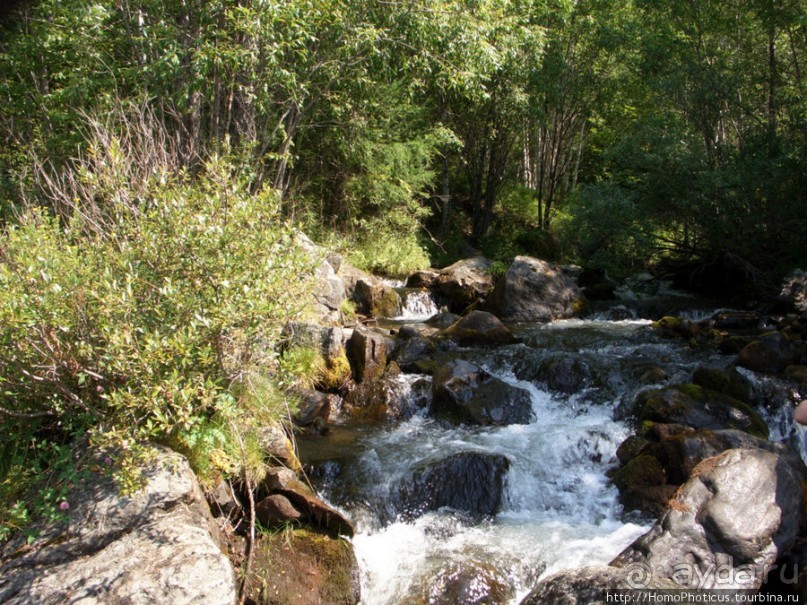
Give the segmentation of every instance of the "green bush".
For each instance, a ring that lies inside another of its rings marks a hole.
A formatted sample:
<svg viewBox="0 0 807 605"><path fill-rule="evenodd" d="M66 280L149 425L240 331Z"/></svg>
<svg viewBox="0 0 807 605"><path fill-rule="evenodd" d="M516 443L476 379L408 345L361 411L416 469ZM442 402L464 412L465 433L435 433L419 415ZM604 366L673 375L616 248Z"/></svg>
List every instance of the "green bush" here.
<svg viewBox="0 0 807 605"><path fill-rule="evenodd" d="M74 212L59 222L45 211L30 208L16 225L7 227L0 238L0 341L4 353L0 358L0 428L4 435L3 501L0 523L17 525L27 514L16 505L26 483L40 480L57 466L42 444L58 448L87 433L92 443L108 452L124 489L138 487L137 461L143 442L185 442L190 450L201 442L207 450L220 447L228 434L222 428L238 406L231 389L252 368L271 361L271 347L284 323L301 312L307 284L300 276L311 274L311 259L296 248L293 229L281 221L275 193L267 188L253 194L228 161L214 156L199 175L159 173L145 187L140 183L137 200L128 199L125 170L116 188L105 188L93 197L70 200ZM89 184L99 175L83 172L75 177Z"/></svg>

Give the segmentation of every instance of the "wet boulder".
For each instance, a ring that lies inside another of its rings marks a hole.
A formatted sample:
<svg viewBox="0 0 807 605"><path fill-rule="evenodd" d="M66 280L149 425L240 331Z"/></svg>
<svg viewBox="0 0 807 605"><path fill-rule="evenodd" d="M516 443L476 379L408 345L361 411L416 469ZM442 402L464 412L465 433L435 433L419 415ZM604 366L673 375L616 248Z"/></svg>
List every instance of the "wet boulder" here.
<svg viewBox="0 0 807 605"><path fill-rule="evenodd" d="M792 364L795 358L795 353L789 339L780 332L775 331L764 334L754 341L742 348L739 353L738 365L757 372L768 373L777 373L783 371L788 365Z"/></svg>
<svg viewBox="0 0 807 605"><path fill-rule="evenodd" d="M695 370L692 380L693 384L727 395L746 404L751 404L753 393L753 388L749 380L734 368L726 370L718 368L700 367Z"/></svg>
<svg viewBox="0 0 807 605"><path fill-rule="evenodd" d="M512 333L498 318L491 314L483 311L474 310L440 333L441 337L452 341L461 346L494 346L514 343L516 339Z"/></svg>
<svg viewBox="0 0 807 605"><path fill-rule="evenodd" d="M0 545L0 602L9 605L27 605L33 603L154 603L230 605L237 600L236 580L232 564L222 550L224 543L197 480L185 458L168 450L154 450L154 460L144 472L148 482L144 489L129 496L120 496L118 485L103 473L92 473L82 479L65 500L69 507L66 520L38 527L40 533L30 544L24 535Z"/></svg>
<svg viewBox="0 0 807 605"><path fill-rule="evenodd" d="M528 424L533 416L531 398L528 391L508 384L468 361L457 359L436 368L433 378L433 411L438 416L474 424L489 425Z"/></svg>
<svg viewBox="0 0 807 605"><path fill-rule="evenodd" d="M672 500L669 508L652 529L626 548L611 564L626 569L650 569L653 576L674 581L683 588L759 589L770 566L793 546L799 533L801 502L801 475L784 457L775 453L759 450L734 449L702 462Z"/></svg>
<svg viewBox="0 0 807 605"><path fill-rule="evenodd" d="M490 272L493 262L483 257L477 257L461 260L441 270L437 279L436 286L437 291L448 303L450 310L455 313L461 313L469 306L486 298L493 289L494 283L493 277Z"/></svg>
<svg viewBox="0 0 807 605"><path fill-rule="evenodd" d="M713 430L697 430L680 425L650 423L646 425L642 436L629 436L616 452L622 466L611 475L614 485L619 489L622 503L627 507L657 514L665 510L669 499L679 486L687 481L699 464L705 460L731 449L760 449L777 453L796 463L795 454L788 450L787 446L762 439L736 429Z"/></svg>
<svg viewBox="0 0 807 605"><path fill-rule="evenodd" d="M302 603L316 605L356 605L360 600L360 570L351 542L303 529L293 530L262 535L256 543L252 572L247 580L246 591L247 601L259 605L298 605Z"/></svg>
<svg viewBox="0 0 807 605"><path fill-rule="evenodd" d="M530 381L544 385L551 390L568 394L577 393L590 384L592 377L592 372L587 363L578 356L565 354L553 355L541 362Z"/></svg>
<svg viewBox="0 0 807 605"><path fill-rule="evenodd" d="M486 308L506 322L544 322L575 316L583 308L584 298L578 286L559 268L544 261L526 256L518 256L497 283L493 292L486 303Z"/></svg>
<svg viewBox="0 0 807 605"><path fill-rule="evenodd" d="M402 372L418 373L422 371L423 361L429 358L437 350L434 344L431 340L418 336L414 336L402 342L396 349L393 356L393 360L397 363Z"/></svg>
<svg viewBox="0 0 807 605"><path fill-rule="evenodd" d="M697 323L687 318L672 316L665 316L653 323L652 327L659 332L662 336L670 338L678 337L686 339L696 339L701 336L702 330L701 326Z"/></svg>
<svg viewBox="0 0 807 605"><path fill-rule="evenodd" d="M379 378L385 371L387 360L387 347L386 338L380 333L361 327L356 327L346 345L348 359L353 370L353 374L357 382L369 381Z"/></svg>
<svg viewBox="0 0 807 605"><path fill-rule="evenodd" d="M746 404L729 396L692 384L680 384L641 392L637 398L637 412L641 420L662 423L680 424L697 429L716 429L733 428L742 430L765 439L768 435L768 429L766 424L756 412Z"/></svg>
<svg viewBox="0 0 807 605"><path fill-rule="evenodd" d="M447 329L461 319L461 316L448 312L440 312L431 317L424 323L439 330Z"/></svg>
<svg viewBox="0 0 807 605"><path fill-rule="evenodd" d="M612 483L620 490L620 500L625 507L632 509L638 509L655 513L663 512L666 508L669 500L675 492L676 487L668 483L665 469L653 455L643 454L631 459L614 473L612 477Z"/></svg>
<svg viewBox="0 0 807 605"><path fill-rule="evenodd" d="M510 462L505 456L478 452L462 452L439 460L421 462L409 471L390 491L396 512L406 519L417 518L426 512L446 507L473 515L493 515L501 510L506 477Z"/></svg>
<svg viewBox="0 0 807 605"><path fill-rule="evenodd" d="M501 571L486 563L470 560L464 560L460 562L450 562L434 572L426 575L415 582L415 586L404 601L412 605L505 605L510 603L514 595L514 590L507 578Z"/></svg>

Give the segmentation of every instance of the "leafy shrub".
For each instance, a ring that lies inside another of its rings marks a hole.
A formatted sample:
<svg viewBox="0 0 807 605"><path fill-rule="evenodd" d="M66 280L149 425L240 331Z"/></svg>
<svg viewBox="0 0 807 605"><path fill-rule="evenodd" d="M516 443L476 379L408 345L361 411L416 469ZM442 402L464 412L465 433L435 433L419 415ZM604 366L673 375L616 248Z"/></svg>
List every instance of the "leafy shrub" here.
<svg viewBox="0 0 807 605"><path fill-rule="evenodd" d="M87 433L92 443L108 451L123 488L139 486L138 460L143 442L184 443L187 450L211 451L223 448L232 432L226 427L237 405L231 390L252 368L271 361L271 347L282 325L301 311L307 282L299 276L311 274L311 260L294 245L294 231L281 221L275 193L267 188L251 194L247 180L238 177L231 162L214 156L197 176L159 172L134 199L127 197L127 172L105 174L107 186L118 178L117 186L96 190L93 196L68 200L73 212L60 222L44 211L30 208L16 225L7 227L0 239L0 340L5 354L0 358L0 428L6 436L5 450L12 455L1 480L21 484L40 479L58 466L39 444L60 447ZM6 495L2 523L19 522L26 514L13 505L22 488ZM84 171L74 177L89 185L99 175ZM39 465L33 473L25 472L35 459Z"/></svg>

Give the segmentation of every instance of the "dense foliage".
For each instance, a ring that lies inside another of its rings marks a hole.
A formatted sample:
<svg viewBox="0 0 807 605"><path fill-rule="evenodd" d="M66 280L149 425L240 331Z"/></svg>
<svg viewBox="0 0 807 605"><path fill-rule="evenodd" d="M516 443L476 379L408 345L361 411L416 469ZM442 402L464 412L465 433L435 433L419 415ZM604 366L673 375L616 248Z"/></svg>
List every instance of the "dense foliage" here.
<svg viewBox="0 0 807 605"><path fill-rule="evenodd" d="M3 463L5 502L17 494L21 472L38 473L66 456L53 451L82 433L119 448L147 439L200 442L187 436L205 422L206 444L239 408L235 402L256 350L271 350L280 322L298 312L295 285L304 271L291 243L294 227L339 248L363 268L394 275L455 259L471 245L502 262L520 252L602 268L615 277L653 265L687 276L688 284L760 290L783 270L807 262L807 89L807 16L799 0L743 0L657 3L650 0L417 0L406 2L320 0L29 0L6 14L0 36L0 255L0 337L9 353L2 358L0 424L10 438Z"/></svg>

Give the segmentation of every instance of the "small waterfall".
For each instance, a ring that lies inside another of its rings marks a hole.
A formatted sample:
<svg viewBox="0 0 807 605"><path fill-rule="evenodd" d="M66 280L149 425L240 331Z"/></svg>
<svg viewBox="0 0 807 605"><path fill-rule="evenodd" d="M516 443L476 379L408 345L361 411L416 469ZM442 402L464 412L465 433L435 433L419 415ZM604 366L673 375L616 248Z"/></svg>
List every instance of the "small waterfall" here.
<svg viewBox="0 0 807 605"><path fill-rule="evenodd" d="M425 320L440 312L430 291L417 289L401 289L399 292L403 301L402 315L394 319L402 320Z"/></svg>

